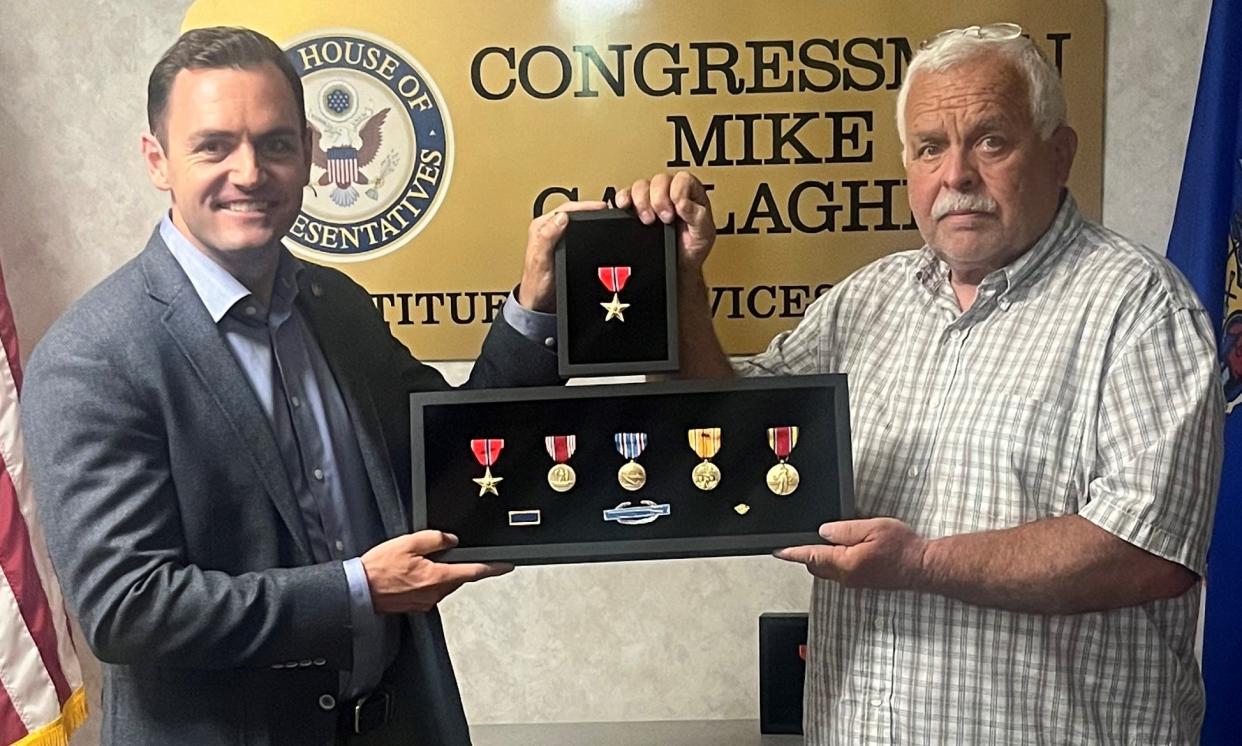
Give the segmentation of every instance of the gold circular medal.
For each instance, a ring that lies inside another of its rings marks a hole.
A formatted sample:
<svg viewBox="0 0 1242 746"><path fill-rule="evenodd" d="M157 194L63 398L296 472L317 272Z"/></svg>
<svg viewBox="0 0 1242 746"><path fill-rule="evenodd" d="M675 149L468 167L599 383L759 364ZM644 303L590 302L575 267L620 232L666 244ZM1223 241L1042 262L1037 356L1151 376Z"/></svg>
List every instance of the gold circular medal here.
<svg viewBox="0 0 1242 746"><path fill-rule="evenodd" d="M572 467L566 464L558 463L553 466L548 473L547 480L551 488L558 492L567 492L575 486L576 482L576 475Z"/></svg>
<svg viewBox="0 0 1242 746"><path fill-rule="evenodd" d="M779 496L788 496L796 490L799 484L799 475L796 469L791 465L783 461L773 466L767 473L766 481L770 490Z"/></svg>
<svg viewBox="0 0 1242 746"><path fill-rule="evenodd" d="M618 474L618 481L623 488L630 491L635 491L640 489L645 485L646 477L645 469L641 465L634 461L630 461L620 467Z"/></svg>
<svg viewBox="0 0 1242 746"><path fill-rule="evenodd" d="M695 466L692 472L692 480L696 487L704 491L709 491L715 489L718 485L721 479L721 473L717 466L709 461L703 461Z"/></svg>

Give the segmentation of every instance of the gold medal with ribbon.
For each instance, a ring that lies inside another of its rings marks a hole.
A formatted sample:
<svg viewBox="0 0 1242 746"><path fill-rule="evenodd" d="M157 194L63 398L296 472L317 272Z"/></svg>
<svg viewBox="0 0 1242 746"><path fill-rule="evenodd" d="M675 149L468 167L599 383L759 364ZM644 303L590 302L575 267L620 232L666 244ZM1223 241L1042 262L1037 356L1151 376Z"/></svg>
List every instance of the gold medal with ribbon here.
<svg viewBox="0 0 1242 746"><path fill-rule="evenodd" d="M646 447L648 437L646 433L615 433L614 438L616 449L621 455L630 460L621 466L618 473L618 481L623 488L629 491L637 491L645 485L646 479L646 473L642 465L635 461Z"/></svg>
<svg viewBox="0 0 1242 746"><path fill-rule="evenodd" d="M572 435L545 436L545 447L549 455L555 462L548 473L547 479L550 486L557 492L566 492L573 488L576 482L576 474L572 467L566 463L573 455L576 449L576 436Z"/></svg>
<svg viewBox="0 0 1242 746"><path fill-rule="evenodd" d="M714 428L696 428L688 430L688 438L690 447L703 461L695 466L692 472L692 481L700 490L707 491L715 489L718 485L722 476L718 467L709 460L718 453L721 446L721 430L718 426Z"/></svg>
<svg viewBox="0 0 1242 746"><path fill-rule="evenodd" d="M797 442L799 429L796 425L767 428L768 444L778 458L778 463L769 469L766 478L767 485L772 492L781 496L788 496L796 490L799 484L799 475L796 469L786 461Z"/></svg>

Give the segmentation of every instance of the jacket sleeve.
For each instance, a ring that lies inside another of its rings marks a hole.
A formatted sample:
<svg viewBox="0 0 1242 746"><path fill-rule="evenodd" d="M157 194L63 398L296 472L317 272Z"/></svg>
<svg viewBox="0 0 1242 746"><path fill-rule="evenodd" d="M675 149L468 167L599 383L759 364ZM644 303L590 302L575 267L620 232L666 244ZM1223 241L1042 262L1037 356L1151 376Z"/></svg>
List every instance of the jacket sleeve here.
<svg viewBox="0 0 1242 746"><path fill-rule="evenodd" d="M164 421L159 406L137 381L131 365L107 342L57 326L32 355L22 399L22 420L29 469L53 564L91 650L105 662L208 669L272 666L309 659L337 669L350 668L352 657L346 577L340 562L231 575L197 566L188 560Z"/></svg>
<svg viewBox="0 0 1242 746"><path fill-rule="evenodd" d="M524 336L505 320L504 314L497 312L469 376L463 387L471 389L555 385L563 381L559 378L556 352L537 341ZM411 351L394 336L382 316L375 308L365 290L347 280L358 303L357 307L367 309L362 317L355 317L353 323L359 325L359 334L363 334L361 325L366 324L366 334L387 340L387 362L380 364L383 369L396 371L404 392L450 390L450 386L438 370L418 360Z"/></svg>

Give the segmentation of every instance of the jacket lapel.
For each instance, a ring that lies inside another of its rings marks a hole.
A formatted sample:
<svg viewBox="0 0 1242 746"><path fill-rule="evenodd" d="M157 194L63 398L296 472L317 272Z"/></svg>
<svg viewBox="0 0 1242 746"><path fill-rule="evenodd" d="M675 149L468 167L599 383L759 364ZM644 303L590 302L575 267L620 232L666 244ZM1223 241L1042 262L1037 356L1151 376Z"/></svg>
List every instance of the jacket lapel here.
<svg viewBox="0 0 1242 746"><path fill-rule="evenodd" d="M258 481L269 495L294 542L303 562L312 562L312 557L300 510L287 478L270 425L243 372L182 269L162 241L156 230L142 255L142 266L150 296L167 306L161 321L199 379L223 412L236 434L241 458L247 458L254 466Z"/></svg>
<svg viewBox="0 0 1242 746"><path fill-rule="evenodd" d="M389 458L389 453L373 398L366 383L365 372L360 369L355 357L345 352L355 345L350 336L352 331L336 321L323 287L308 276L312 273L304 271L299 274L298 301L330 367L349 413L383 526L388 536L393 537L410 531Z"/></svg>

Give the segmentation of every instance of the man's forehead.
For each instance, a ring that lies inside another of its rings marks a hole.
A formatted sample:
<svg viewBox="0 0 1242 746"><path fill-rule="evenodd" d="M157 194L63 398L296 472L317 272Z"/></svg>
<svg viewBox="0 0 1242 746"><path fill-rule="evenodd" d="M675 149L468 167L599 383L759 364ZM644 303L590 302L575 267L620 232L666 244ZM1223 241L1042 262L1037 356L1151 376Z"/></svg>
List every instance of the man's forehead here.
<svg viewBox="0 0 1242 746"><path fill-rule="evenodd" d="M234 98L249 95L286 99L291 106L294 102L293 93L288 82L278 68L273 63L265 62L257 65L242 67L210 67L181 69L174 78L170 91L170 100L210 101Z"/></svg>
<svg viewBox="0 0 1242 746"><path fill-rule="evenodd" d="M1005 121L1029 121L1031 117L1026 80L1009 61L980 56L942 71L921 71L911 82L905 113L907 121L911 127L937 119L947 114Z"/></svg>
<svg viewBox="0 0 1242 746"><path fill-rule="evenodd" d="M173 81L169 96L169 114L174 120L180 111L196 120L212 114L223 115L251 108L260 103L266 104L268 108L278 111L294 125L298 124L295 98L288 82L278 68L269 62L247 67L186 68L179 71ZM196 123L187 123L193 128Z"/></svg>

